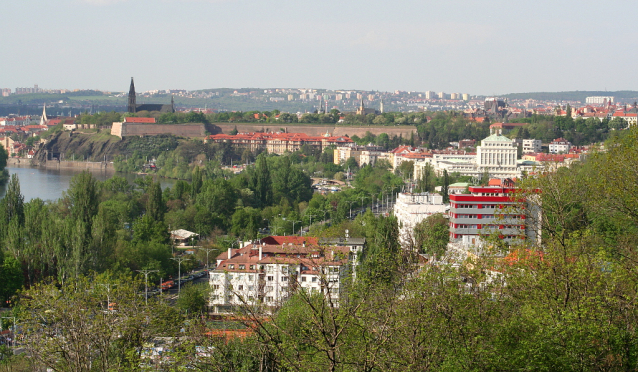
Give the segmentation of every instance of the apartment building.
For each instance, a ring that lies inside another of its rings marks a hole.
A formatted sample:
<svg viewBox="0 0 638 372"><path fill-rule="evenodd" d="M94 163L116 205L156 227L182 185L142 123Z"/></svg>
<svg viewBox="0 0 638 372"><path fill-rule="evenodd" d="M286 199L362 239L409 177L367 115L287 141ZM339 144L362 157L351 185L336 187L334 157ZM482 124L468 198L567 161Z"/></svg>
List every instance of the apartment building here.
<svg viewBox="0 0 638 372"><path fill-rule="evenodd" d="M533 139L523 139L522 142L522 153L525 154L533 153L537 153L541 152L542 146L542 142L541 140Z"/></svg>
<svg viewBox="0 0 638 372"><path fill-rule="evenodd" d="M365 239L351 238L322 239L291 236L271 236L250 242L240 249L230 249L217 257L217 268L210 273L211 296L210 303L216 313L230 312L239 306L263 305L269 307L275 307L285 302L292 293L299 290L321 293L336 304L339 299L346 278L355 278L359 257L365 244Z"/></svg>
<svg viewBox="0 0 638 372"><path fill-rule="evenodd" d="M443 202L443 198L440 194L420 193L399 193L394 208L393 212L397 219L399 227L399 240L403 248L413 248L414 236L413 232L416 225L431 215L438 213L445 213L447 207Z"/></svg>
<svg viewBox="0 0 638 372"><path fill-rule="evenodd" d="M322 151L327 147L332 145L341 146L354 143L348 136L333 136L328 133L321 136L310 136L304 133L240 133L235 135L221 134L211 135L207 137L206 142L223 143L230 143L234 148L241 149L248 149L252 151L259 150L266 150L270 153L281 154L300 150L302 146L306 145L317 150Z"/></svg>
<svg viewBox="0 0 638 372"><path fill-rule="evenodd" d="M557 154L561 153L565 154L568 153L572 146L570 142L563 138L557 138L549 144L549 153L552 154Z"/></svg>
<svg viewBox="0 0 638 372"><path fill-rule="evenodd" d="M459 243L465 246L481 246L485 237L494 235L508 242L527 240L536 242L540 240L540 210L537 205L521 199L521 197L516 195L517 190L513 181L509 179L504 180L494 179L489 182L488 186L469 186L470 194L450 194L450 243Z"/></svg>

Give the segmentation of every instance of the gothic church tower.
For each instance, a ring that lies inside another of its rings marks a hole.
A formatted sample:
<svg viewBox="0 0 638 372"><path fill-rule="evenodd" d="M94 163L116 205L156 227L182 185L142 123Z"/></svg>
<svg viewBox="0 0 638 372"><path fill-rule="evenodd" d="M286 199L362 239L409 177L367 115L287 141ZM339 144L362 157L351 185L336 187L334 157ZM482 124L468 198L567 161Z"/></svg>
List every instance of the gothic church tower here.
<svg viewBox="0 0 638 372"><path fill-rule="evenodd" d="M130 88L128 98L128 112L131 113L135 113L136 111L136 97L134 83L133 78L132 76L131 81Z"/></svg>

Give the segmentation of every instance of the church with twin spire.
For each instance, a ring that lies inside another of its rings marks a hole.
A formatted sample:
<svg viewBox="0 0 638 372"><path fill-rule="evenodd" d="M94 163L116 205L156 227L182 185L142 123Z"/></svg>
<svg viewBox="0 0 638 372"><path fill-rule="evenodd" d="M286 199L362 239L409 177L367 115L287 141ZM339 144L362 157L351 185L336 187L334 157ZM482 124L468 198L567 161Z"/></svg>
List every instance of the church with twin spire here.
<svg viewBox="0 0 638 372"><path fill-rule="evenodd" d="M142 111L156 111L164 113L168 112L175 113L174 102L173 97L171 97L171 104L136 104L136 95L133 77L132 76L131 80L128 98L128 113L134 113Z"/></svg>

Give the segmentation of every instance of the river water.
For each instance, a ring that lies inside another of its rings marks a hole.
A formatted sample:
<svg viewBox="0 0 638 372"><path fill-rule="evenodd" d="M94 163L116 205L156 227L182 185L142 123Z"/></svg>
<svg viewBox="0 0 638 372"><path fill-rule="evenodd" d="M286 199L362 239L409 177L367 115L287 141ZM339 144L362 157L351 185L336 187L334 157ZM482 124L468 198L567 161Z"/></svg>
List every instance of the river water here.
<svg viewBox="0 0 638 372"><path fill-rule="evenodd" d="M21 167L13 165L6 168L11 175L15 174L19 177L21 192L24 196L25 202L35 198L54 201L62 197L63 192L69 188L70 182L74 175L80 173L83 169L55 169L35 168L28 166ZM133 182L136 178L144 176L133 174L129 174L115 173L111 171L89 170L97 180L104 181L116 175L126 178L129 182ZM173 186L176 180L160 178L160 183L163 189ZM6 184L0 187L0 198L4 197L6 190Z"/></svg>

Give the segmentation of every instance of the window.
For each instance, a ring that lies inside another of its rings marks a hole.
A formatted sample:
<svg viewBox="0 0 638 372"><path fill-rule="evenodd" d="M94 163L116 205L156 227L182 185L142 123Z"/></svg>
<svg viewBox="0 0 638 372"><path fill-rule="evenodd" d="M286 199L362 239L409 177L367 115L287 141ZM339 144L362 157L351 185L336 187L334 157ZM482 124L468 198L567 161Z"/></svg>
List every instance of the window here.
<svg viewBox="0 0 638 372"><path fill-rule="evenodd" d="M274 277L272 276L267 276L267 281L273 281L274 279Z"/></svg>
<svg viewBox="0 0 638 372"><path fill-rule="evenodd" d="M249 281L253 281L254 280L254 276L253 274L249 274L248 277Z"/></svg>
<svg viewBox="0 0 638 372"><path fill-rule="evenodd" d="M249 268L251 270L255 270L255 265L250 265Z"/></svg>
<svg viewBox="0 0 638 372"><path fill-rule="evenodd" d="M248 285L248 291L254 291L254 286L250 285L249 287Z"/></svg>
<svg viewBox="0 0 638 372"><path fill-rule="evenodd" d="M245 270L245 265L244 264L240 264L239 266L239 270Z"/></svg>
<svg viewBox="0 0 638 372"><path fill-rule="evenodd" d="M266 292L271 292L273 291L273 287L271 286L267 286L265 289Z"/></svg>
<svg viewBox="0 0 638 372"><path fill-rule="evenodd" d="M234 264L229 264L228 267L230 269L234 269Z"/></svg>
<svg viewBox="0 0 638 372"><path fill-rule="evenodd" d="M267 298L266 296L266 300L267 302L271 302L273 301L273 297L269 296Z"/></svg>
<svg viewBox="0 0 638 372"><path fill-rule="evenodd" d="M317 282L317 277L315 276L312 277L312 282Z"/></svg>
<svg viewBox="0 0 638 372"><path fill-rule="evenodd" d="M220 286L218 285L213 285L213 290L219 290Z"/></svg>
<svg viewBox="0 0 638 372"><path fill-rule="evenodd" d="M243 291L243 285L239 285L238 288L239 291Z"/></svg>
<svg viewBox="0 0 638 372"><path fill-rule="evenodd" d="M288 281L288 277L286 276L282 276L281 280L285 282L286 281Z"/></svg>
<svg viewBox="0 0 638 372"><path fill-rule="evenodd" d="M306 282L306 277L304 276L302 276L301 280L302 282Z"/></svg>

